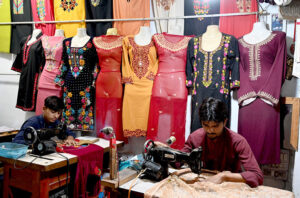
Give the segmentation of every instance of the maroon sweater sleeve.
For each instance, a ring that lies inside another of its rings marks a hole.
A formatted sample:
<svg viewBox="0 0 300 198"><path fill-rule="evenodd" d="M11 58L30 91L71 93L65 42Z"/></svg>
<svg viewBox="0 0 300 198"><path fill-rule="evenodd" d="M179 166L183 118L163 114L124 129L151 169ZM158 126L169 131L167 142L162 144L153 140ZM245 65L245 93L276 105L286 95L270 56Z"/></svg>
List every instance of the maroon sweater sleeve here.
<svg viewBox="0 0 300 198"><path fill-rule="evenodd" d="M261 170L249 145L243 136L241 139L234 144L237 154L238 152L239 159L245 171L241 173L242 177L245 179L247 184L252 187L255 187L259 185L262 185L263 181L263 175Z"/></svg>

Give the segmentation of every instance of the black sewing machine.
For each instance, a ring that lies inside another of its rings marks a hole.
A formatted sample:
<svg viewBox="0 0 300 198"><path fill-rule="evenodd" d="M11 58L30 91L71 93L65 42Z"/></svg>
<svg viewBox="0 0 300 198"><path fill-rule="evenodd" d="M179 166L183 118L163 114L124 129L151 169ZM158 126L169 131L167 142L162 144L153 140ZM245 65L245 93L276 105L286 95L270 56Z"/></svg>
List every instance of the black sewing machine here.
<svg viewBox="0 0 300 198"><path fill-rule="evenodd" d="M201 161L202 147L196 148L192 152L188 153L183 152L167 147L159 147L154 144L153 140L147 140L144 145L144 150L143 155L144 159L143 168L145 169L144 176L158 181L164 179L169 175L168 170L168 164L179 162L180 163L187 163L188 165L194 173L199 174L201 173Z"/></svg>
<svg viewBox="0 0 300 198"><path fill-rule="evenodd" d="M65 139L66 137L66 130L67 128L65 124L61 124L56 127L58 128L47 128L37 129L37 130L32 127L27 127L24 131L23 137L27 144L31 144L33 149L32 152L33 154L42 155L48 154L51 153L56 152L56 147L57 145L55 141L51 140L52 137L56 136L60 139Z"/></svg>

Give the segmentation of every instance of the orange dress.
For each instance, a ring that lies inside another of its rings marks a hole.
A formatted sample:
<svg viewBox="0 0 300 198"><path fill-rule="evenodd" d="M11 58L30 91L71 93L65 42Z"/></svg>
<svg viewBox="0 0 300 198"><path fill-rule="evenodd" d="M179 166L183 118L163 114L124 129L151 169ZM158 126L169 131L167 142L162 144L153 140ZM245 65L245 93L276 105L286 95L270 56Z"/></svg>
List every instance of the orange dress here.
<svg viewBox="0 0 300 198"><path fill-rule="evenodd" d="M219 22L220 31L223 33L229 34L234 36L237 38L239 38L248 33L251 32L253 25L256 21L256 15L254 14L255 15L235 16L226 16L220 17L220 24ZM257 5L257 1L255 0L220 0L220 12L221 14L230 13L236 13L253 12L257 12L258 10Z"/></svg>
<svg viewBox="0 0 300 198"><path fill-rule="evenodd" d="M113 15L114 19L131 18L149 18L150 16L150 0L133 0L127 1L129 0L114 0L113 3ZM123 21L119 22L114 22L113 27L118 29L118 33L121 35L125 36L130 35L134 35L138 33L141 26L149 26L151 22L147 21Z"/></svg>
<svg viewBox="0 0 300 198"><path fill-rule="evenodd" d="M122 80L125 84L123 102L122 120L123 122L123 133L125 137L136 136L145 136L147 132L148 117L150 104L151 92L152 94L153 81L158 69L158 61L156 49L152 40L148 45L142 46L135 43L133 36L128 36L123 39L123 46L122 69Z"/></svg>

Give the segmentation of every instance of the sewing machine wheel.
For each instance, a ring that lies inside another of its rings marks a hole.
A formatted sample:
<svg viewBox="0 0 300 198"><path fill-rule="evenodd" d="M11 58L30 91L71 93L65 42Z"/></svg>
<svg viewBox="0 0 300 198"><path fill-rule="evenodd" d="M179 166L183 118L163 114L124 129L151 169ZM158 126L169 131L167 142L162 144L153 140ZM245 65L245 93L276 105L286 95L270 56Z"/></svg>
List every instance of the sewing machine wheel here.
<svg viewBox="0 0 300 198"><path fill-rule="evenodd" d="M151 160L151 156L149 155L148 154L150 150L151 149L155 147L154 141L150 139L146 141L144 145L144 149L142 155L143 153L143 158L146 160Z"/></svg>

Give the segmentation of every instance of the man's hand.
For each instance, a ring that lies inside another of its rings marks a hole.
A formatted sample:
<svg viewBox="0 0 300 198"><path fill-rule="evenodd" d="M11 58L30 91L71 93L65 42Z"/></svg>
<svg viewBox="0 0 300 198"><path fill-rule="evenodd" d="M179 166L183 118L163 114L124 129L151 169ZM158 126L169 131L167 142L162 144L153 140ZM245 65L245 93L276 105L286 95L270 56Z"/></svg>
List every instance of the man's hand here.
<svg viewBox="0 0 300 198"><path fill-rule="evenodd" d="M155 141L154 144L158 147L170 147L168 145L158 141Z"/></svg>
<svg viewBox="0 0 300 198"><path fill-rule="evenodd" d="M66 140L64 142L65 145L68 146L78 146L78 142L76 142L73 136L68 136Z"/></svg>
<svg viewBox="0 0 300 198"><path fill-rule="evenodd" d="M213 176L209 177L205 180L203 181L208 182L209 182L217 184L220 184L226 181L226 174L231 172L227 171L223 171L225 172L221 172Z"/></svg>

